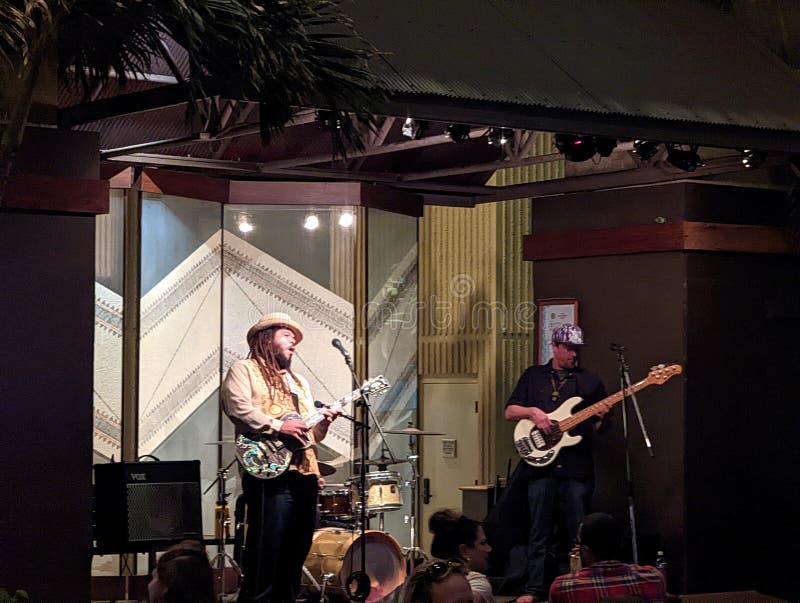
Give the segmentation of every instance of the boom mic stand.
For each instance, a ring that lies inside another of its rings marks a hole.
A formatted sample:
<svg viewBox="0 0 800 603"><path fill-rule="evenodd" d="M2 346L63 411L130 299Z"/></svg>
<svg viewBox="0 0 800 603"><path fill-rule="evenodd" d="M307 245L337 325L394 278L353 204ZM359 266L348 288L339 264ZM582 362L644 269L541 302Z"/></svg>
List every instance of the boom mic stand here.
<svg viewBox="0 0 800 603"><path fill-rule="evenodd" d="M626 468L626 483L629 521L631 532L631 541L634 565L639 563L633 489L629 442L627 408L630 400L636 413L645 444L651 457L655 457L651 442L647 433L635 393L632 387L629 370L629 366L625 357L626 346L610 343L610 350L616 352L619 366L620 389L622 397L623 430Z"/></svg>
<svg viewBox="0 0 800 603"><path fill-rule="evenodd" d="M371 581L366 571L366 539L367 517L366 482L366 468L368 457L368 449L369 441L368 436L370 409L367 392L362 391L358 403L362 409L361 424L356 427L360 429L360 472L358 485L360 505L359 516L360 530L362 541L360 556L360 570L351 572L345 583L348 599L356 601L366 601L371 589ZM351 356L344 348L339 339L333 339L331 343L341 353L350 372L353 384L355 389L361 389L360 382L353 368ZM380 428L376 420L376 425Z"/></svg>

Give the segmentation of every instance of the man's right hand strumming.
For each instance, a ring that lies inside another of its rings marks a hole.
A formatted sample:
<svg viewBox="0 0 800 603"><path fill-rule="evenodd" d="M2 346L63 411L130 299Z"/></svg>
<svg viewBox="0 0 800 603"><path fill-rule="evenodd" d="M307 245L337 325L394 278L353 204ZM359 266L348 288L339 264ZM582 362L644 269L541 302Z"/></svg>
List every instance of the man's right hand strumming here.
<svg viewBox="0 0 800 603"><path fill-rule="evenodd" d="M551 430L552 424L550 419L546 413L537 407L530 407L531 419L539 429L548 434Z"/></svg>
<svg viewBox="0 0 800 603"><path fill-rule="evenodd" d="M303 420L288 420L283 422L280 428L280 433L292 436L302 443L305 443L307 439L305 434L308 432L308 428Z"/></svg>

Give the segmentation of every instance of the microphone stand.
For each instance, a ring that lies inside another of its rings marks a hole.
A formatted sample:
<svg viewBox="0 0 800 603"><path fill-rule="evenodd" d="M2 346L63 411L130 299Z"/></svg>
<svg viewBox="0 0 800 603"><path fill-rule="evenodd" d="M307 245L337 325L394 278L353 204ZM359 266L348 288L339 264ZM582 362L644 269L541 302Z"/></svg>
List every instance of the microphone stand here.
<svg viewBox="0 0 800 603"><path fill-rule="evenodd" d="M345 582L348 599L358 601L365 601L371 590L371 581L366 571L366 541L367 519L366 480L366 467L369 441L368 437L370 409L368 401L368 394L362 390L358 403L362 409L362 415L360 423L356 422L356 428L360 430L360 472L358 485L360 505L359 514L359 522L362 541L360 555L360 570L351 572ZM350 371L354 389L361 390L360 382L354 370L351 358L338 341L334 340L332 344L342 353L346 365ZM355 582L355 590L352 588Z"/></svg>
<svg viewBox="0 0 800 603"><path fill-rule="evenodd" d="M651 442L647 433L635 393L632 387L629 370L629 366L625 357L625 346L612 343L609 348L616 353L619 367L620 389L622 397L623 432L626 470L626 482L629 522L631 531L631 540L633 559L634 564L638 564L639 562L632 475L629 443L628 420L628 413L627 408L630 401L636 413L645 444L651 457L655 457Z"/></svg>

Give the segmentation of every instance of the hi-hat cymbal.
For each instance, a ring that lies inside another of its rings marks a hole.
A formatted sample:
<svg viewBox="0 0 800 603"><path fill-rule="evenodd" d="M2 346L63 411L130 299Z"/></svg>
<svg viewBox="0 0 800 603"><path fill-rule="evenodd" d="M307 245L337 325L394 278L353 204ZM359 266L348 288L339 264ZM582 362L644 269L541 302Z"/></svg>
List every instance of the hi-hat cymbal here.
<svg viewBox="0 0 800 603"><path fill-rule="evenodd" d="M232 444L236 441L232 438L229 439L224 439L216 441L206 442L203 444L208 445L216 445L220 446L226 444Z"/></svg>
<svg viewBox="0 0 800 603"><path fill-rule="evenodd" d="M336 468L333 466L323 462L318 462L319 470L322 477L328 476L333 474L336 472Z"/></svg>
<svg viewBox="0 0 800 603"><path fill-rule="evenodd" d="M420 430L416 428L412 427L407 428L394 430L385 430L385 433L390 434L406 435L413 436L436 435L446 435L445 433L441 432L428 431Z"/></svg>

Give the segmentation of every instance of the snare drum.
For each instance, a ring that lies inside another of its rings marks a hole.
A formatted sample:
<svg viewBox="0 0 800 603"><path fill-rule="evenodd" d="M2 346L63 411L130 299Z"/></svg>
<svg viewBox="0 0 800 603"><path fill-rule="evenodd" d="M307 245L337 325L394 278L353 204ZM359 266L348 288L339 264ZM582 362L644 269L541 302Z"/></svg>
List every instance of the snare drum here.
<svg viewBox="0 0 800 603"><path fill-rule="evenodd" d="M324 518L335 517L348 517L352 515L352 508L351 491L348 489L338 489L334 490L326 490L320 491L319 496L320 515Z"/></svg>
<svg viewBox="0 0 800 603"><path fill-rule="evenodd" d="M366 572L370 578L371 588L367 602L377 602L387 597L405 582L406 574L406 567L401 548L393 537L381 531L368 530L362 535L353 532L331 528L323 528L315 531L310 552L306 559L305 567L318 585L322 583L322 576L327 573L332 573L335 577L327 588L337 594L346 595L346 582L352 572L360 570L362 548L366 549ZM304 571L303 580L305 584L313 584Z"/></svg>
<svg viewBox="0 0 800 603"><path fill-rule="evenodd" d="M398 510L403 507L402 497L399 487L399 474L394 471L379 471L366 473L367 512L381 512ZM348 482L354 503L354 509L356 513L360 510L359 483L359 477L351 477Z"/></svg>

